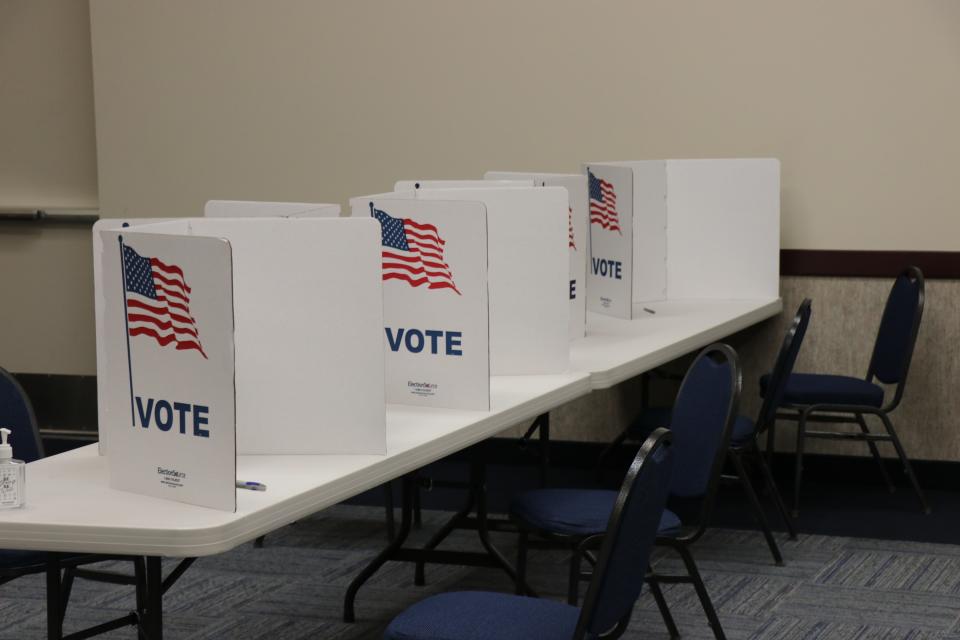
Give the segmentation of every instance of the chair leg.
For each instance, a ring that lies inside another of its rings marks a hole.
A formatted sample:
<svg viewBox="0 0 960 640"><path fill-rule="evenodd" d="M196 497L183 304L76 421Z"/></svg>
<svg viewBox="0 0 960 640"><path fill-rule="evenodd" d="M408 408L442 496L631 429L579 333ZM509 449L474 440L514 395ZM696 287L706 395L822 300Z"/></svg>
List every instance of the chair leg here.
<svg viewBox="0 0 960 640"><path fill-rule="evenodd" d="M659 583L656 578L648 574L647 583L653 596L664 623L667 629L671 639L679 638L680 634L668 605L662 591Z"/></svg>
<svg viewBox="0 0 960 640"><path fill-rule="evenodd" d="M896 450L901 463L915 493L921 504L922 511L926 514L931 514L931 509L920 487L909 460L906 455L902 445L890 420L886 413L880 411L877 414L882 420Z"/></svg>
<svg viewBox="0 0 960 640"><path fill-rule="evenodd" d="M729 455L741 483L751 505L775 562L779 566L783 566L783 558L772 532L762 506L754 490L740 455L738 451L731 449Z"/></svg>
<svg viewBox="0 0 960 640"><path fill-rule="evenodd" d="M384 497L386 524L388 542L392 541L396 534L396 528L394 508L393 485L393 481L389 481L383 484L384 490Z"/></svg>
<svg viewBox="0 0 960 640"><path fill-rule="evenodd" d="M771 469L773 468L775 449L776 423L776 419L772 418L769 423L766 430L767 437L766 442L766 459L767 466Z"/></svg>
<svg viewBox="0 0 960 640"><path fill-rule="evenodd" d="M725 640L725 635L723 629L701 576L692 555L686 545L681 543L676 545L675 547L684 563L688 574L690 577L703 609L706 615L709 624L712 629L716 640Z"/></svg>
<svg viewBox="0 0 960 640"><path fill-rule="evenodd" d="M871 440L866 440L872 456L876 462L889 492L892 493L895 491L895 487L891 479L881 456L875 442ZM855 416L858 423L863 434L868 435L870 432L862 414L858 413Z"/></svg>
<svg viewBox="0 0 960 640"><path fill-rule="evenodd" d="M580 567L581 563L581 554L578 547L574 546L571 550L568 581L568 586L567 603L573 606L577 606L579 598Z"/></svg>
<svg viewBox="0 0 960 640"><path fill-rule="evenodd" d="M524 591L521 585L526 584L527 570L527 561L529 533L525 530L521 529L519 533L518 540L517 558L516 569L519 580L515 587L515 593L518 595L524 595Z"/></svg>
<svg viewBox="0 0 960 640"><path fill-rule="evenodd" d="M776 507L787 530L791 540L796 540L797 534L794 523L788 512L770 469L755 439L754 442L754 449L757 453L758 463L768 491L772 497Z"/></svg>
<svg viewBox="0 0 960 640"><path fill-rule="evenodd" d="M797 424L797 435L795 459L794 496L792 516L797 519L799 513L799 507L803 468L803 457L805 440L806 412L800 414Z"/></svg>

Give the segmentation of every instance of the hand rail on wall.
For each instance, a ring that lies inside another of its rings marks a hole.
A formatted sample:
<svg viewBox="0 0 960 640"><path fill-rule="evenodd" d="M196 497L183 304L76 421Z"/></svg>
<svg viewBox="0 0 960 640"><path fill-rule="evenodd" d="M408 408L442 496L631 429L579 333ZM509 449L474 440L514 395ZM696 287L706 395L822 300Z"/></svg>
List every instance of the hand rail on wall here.
<svg viewBox="0 0 960 640"><path fill-rule="evenodd" d="M35 223L74 224L92 224L100 219L98 210L87 209L41 209L19 208L0 208L0 222Z"/></svg>

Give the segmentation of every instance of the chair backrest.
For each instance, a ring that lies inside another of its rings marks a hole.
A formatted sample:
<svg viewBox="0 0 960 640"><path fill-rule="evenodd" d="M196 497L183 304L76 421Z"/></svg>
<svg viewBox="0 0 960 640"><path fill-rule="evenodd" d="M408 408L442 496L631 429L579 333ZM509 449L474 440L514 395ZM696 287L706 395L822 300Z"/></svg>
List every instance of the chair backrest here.
<svg viewBox="0 0 960 640"><path fill-rule="evenodd" d="M780 350L769 377L766 390L756 425L758 431L764 430L774 420L777 408L781 406L788 380L792 372L807 329L811 313L811 300L808 298L803 300L797 311L791 324L786 333Z"/></svg>
<svg viewBox="0 0 960 640"><path fill-rule="evenodd" d="M0 368L0 427L6 427L11 430L10 443L13 447L15 458L30 462L44 457L43 449L35 416L31 402L20 385L6 369Z"/></svg>
<svg viewBox="0 0 960 640"><path fill-rule="evenodd" d="M600 553L573 639L596 638L627 622L644 583L650 556L668 494L673 460L670 431L660 428L651 434L640 449L625 477L607 527Z"/></svg>
<svg viewBox="0 0 960 640"><path fill-rule="evenodd" d="M878 331L866 379L872 380L874 377L884 384L896 384L901 385L897 392L897 402L906 378L915 344L924 307L924 276L918 267L911 266L904 269L897 277L892 287L885 306Z"/></svg>
<svg viewBox="0 0 960 640"><path fill-rule="evenodd" d="M737 412L741 383L741 375L738 357L732 348L724 344L715 344L705 348L697 357L689 368L680 387L674 405L670 427L673 434L673 445L678 473L674 474L671 484L671 495L684 498L712 497L719 480Z"/></svg>

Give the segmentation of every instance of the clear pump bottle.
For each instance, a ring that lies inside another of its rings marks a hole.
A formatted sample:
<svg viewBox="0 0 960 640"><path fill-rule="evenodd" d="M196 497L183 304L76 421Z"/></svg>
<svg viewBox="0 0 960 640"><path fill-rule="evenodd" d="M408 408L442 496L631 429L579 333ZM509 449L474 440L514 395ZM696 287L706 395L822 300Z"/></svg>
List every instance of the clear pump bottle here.
<svg viewBox="0 0 960 640"><path fill-rule="evenodd" d="M26 465L22 460L13 459L12 447L8 442L8 438L11 433L10 429L0 427L0 509L21 508L25 503L25 487Z"/></svg>

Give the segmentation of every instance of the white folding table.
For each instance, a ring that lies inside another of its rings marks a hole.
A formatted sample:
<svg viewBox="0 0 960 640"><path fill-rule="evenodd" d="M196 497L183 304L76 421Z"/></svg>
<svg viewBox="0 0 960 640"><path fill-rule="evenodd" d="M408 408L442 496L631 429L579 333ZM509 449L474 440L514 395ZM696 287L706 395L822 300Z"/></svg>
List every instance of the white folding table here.
<svg viewBox="0 0 960 640"><path fill-rule="evenodd" d="M159 556L190 558L221 553L488 438L521 421L536 417L546 428L548 411L597 389L603 389L644 372L778 313L782 306L779 299L727 301L673 301L650 304L651 316L626 322L589 313L586 338L571 343L571 373L542 376L500 376L491 378L491 411L475 412L390 406L387 413L388 455L270 456L239 456L238 478L267 484L267 492L239 491L237 513L227 513L110 489L105 461L93 445L28 464L26 508L0 512L0 548L101 554L147 557L146 596L138 607L137 625L149 640L162 639L162 594L179 574L162 579ZM62 616L48 615L48 638L62 638ZM398 558L423 562L415 556ZM54 598L48 583L48 600Z"/></svg>

